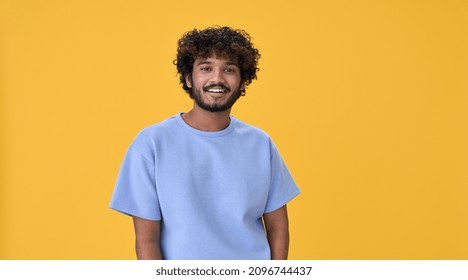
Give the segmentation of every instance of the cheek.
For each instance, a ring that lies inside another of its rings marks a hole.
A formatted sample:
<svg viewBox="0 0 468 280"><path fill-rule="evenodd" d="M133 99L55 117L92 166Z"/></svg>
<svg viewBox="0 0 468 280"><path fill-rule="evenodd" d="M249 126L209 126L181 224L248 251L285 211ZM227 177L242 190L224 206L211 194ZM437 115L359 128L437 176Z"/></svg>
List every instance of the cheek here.
<svg viewBox="0 0 468 280"><path fill-rule="evenodd" d="M232 89L233 88L238 88L242 86L240 76L238 77L234 77L230 78L228 82Z"/></svg>
<svg viewBox="0 0 468 280"><path fill-rule="evenodd" d="M197 87L199 88L203 86L204 85L204 81L203 81L202 77L201 77L197 75L193 75L192 77L191 84L192 82L192 87Z"/></svg>

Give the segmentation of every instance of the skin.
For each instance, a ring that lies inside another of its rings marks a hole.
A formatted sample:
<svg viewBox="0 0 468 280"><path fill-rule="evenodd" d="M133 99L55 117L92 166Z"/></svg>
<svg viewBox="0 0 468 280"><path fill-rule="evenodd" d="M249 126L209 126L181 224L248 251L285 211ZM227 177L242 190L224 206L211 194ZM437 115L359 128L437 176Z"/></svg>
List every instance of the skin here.
<svg viewBox="0 0 468 280"><path fill-rule="evenodd" d="M240 70L236 62L225 59L220 59L213 56L208 58L197 58L194 63L192 75L185 77L187 85L192 91L201 101L209 106L222 106L228 102L244 87L240 77ZM202 108L195 101L192 110L187 113L182 115L182 118L191 126L199 130L212 132L221 130L225 128L229 125L231 108L220 112L211 112ZM203 88L215 84L220 84L231 90L227 93L212 93L203 89Z"/></svg>
<svg viewBox="0 0 468 280"><path fill-rule="evenodd" d="M182 117L187 124L199 130L210 132L219 131L224 129L229 126L231 107L221 111L210 111L205 108L223 108L224 105L229 104L233 105L239 96L241 91L244 87L243 81L241 80L240 71L236 61L232 61L228 59L212 56L207 58L197 58L195 62L192 74L185 77L187 86L192 89L192 93L196 96L192 110L182 115ZM276 260L286 260L288 255L289 242L288 219L286 205L278 209L263 215L263 219L271 252L271 259ZM160 221L152 221L134 217L133 219L136 237L136 248L137 258L141 260L148 259L153 259L155 260L163 258L160 248ZM218 93L214 93L207 90L212 85L221 85L217 88L225 88L230 90L228 92ZM201 101L202 106L198 105Z"/></svg>
<svg viewBox="0 0 468 280"><path fill-rule="evenodd" d="M162 256L160 248L160 221L154 221L141 218L133 216L133 221L135 232L136 239L135 246L137 258L139 260L162 260Z"/></svg>
<svg viewBox="0 0 468 280"><path fill-rule="evenodd" d="M271 256L271 260L287 260L288 255L289 243L288 217L287 212L287 208L285 204L284 206L274 211L267 213L263 215L263 219L265 227L267 234L267 238L270 246Z"/></svg>

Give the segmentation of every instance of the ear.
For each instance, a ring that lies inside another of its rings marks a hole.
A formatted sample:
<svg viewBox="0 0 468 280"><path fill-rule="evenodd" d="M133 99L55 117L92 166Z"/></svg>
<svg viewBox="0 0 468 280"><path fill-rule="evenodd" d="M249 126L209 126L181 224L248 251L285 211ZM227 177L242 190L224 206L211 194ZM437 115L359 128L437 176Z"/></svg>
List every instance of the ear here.
<svg viewBox="0 0 468 280"><path fill-rule="evenodd" d="M241 83L240 90L243 91L244 90L246 86L245 87L245 82L242 81Z"/></svg>
<svg viewBox="0 0 468 280"><path fill-rule="evenodd" d="M189 75L188 73L185 77L186 85L190 88L192 88L192 81L190 73Z"/></svg>

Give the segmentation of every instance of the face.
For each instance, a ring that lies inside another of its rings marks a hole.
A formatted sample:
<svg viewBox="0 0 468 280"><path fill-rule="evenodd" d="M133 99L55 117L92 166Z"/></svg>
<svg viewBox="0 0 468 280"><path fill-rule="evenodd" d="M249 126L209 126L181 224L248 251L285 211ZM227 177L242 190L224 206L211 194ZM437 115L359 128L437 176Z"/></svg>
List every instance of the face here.
<svg viewBox="0 0 468 280"><path fill-rule="evenodd" d="M226 58L217 58L213 56L208 58L197 58L193 68L192 77L186 77L187 86L191 89L191 95L194 99L197 106L204 110L211 112L223 112L229 110L234 104L240 96L243 88L240 73L240 69L237 63Z"/></svg>

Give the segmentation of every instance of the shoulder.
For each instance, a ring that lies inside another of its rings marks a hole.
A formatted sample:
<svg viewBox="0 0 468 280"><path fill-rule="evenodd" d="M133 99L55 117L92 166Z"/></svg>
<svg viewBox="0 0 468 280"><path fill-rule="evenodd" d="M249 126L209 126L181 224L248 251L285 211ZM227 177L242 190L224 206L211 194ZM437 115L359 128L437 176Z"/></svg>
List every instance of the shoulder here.
<svg viewBox="0 0 468 280"><path fill-rule="evenodd" d="M139 132L133 141L131 145L141 151L147 151L155 148L156 142L166 137L173 131L176 125L176 121L175 117L171 117L161 122L156 123L146 127L139 131Z"/></svg>
<svg viewBox="0 0 468 280"><path fill-rule="evenodd" d="M236 123L235 129L236 133L242 136L243 137L255 138L255 139L267 141L271 141L271 139L269 135L263 130L257 127L242 121L236 118L234 118L234 119Z"/></svg>
<svg viewBox="0 0 468 280"><path fill-rule="evenodd" d="M139 137L146 138L150 137L149 138L160 135L166 133L167 133L174 129L174 128L177 124L176 117L171 117L167 119L158 123L153 124L144 128L138 133L137 138Z"/></svg>
<svg viewBox="0 0 468 280"><path fill-rule="evenodd" d="M271 154L279 154L278 148L271 137L263 130L259 128L239 120L240 119L236 119L236 131L238 136L244 139L248 139L262 146L263 147L268 148Z"/></svg>

